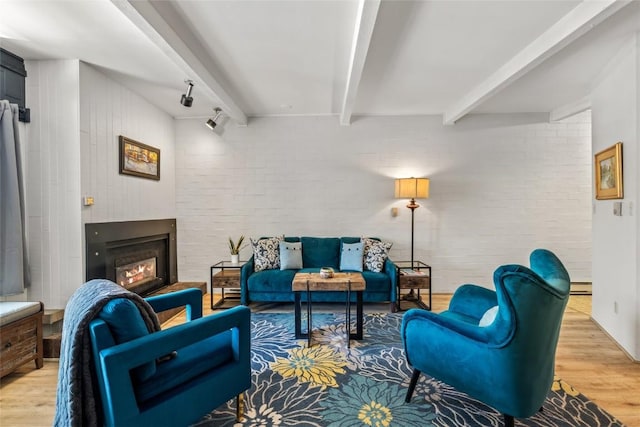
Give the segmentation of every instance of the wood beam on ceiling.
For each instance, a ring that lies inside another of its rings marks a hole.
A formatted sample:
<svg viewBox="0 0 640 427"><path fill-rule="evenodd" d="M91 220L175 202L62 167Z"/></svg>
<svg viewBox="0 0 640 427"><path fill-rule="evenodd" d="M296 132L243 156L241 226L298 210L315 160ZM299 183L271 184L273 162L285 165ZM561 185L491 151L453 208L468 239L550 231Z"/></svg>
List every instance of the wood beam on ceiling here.
<svg viewBox="0 0 640 427"><path fill-rule="evenodd" d="M443 124L452 125L458 120L489 99L556 53L631 2L631 0L601 0L597 1L585 0L567 14L506 63L498 69L484 81L471 90L443 114Z"/></svg>
<svg viewBox="0 0 640 427"><path fill-rule="evenodd" d="M352 113L357 96L358 89L362 76L366 59L374 29L381 0L359 0L358 9L353 36L349 67L340 117L340 121L341 125L350 125Z"/></svg>
<svg viewBox="0 0 640 427"><path fill-rule="evenodd" d="M590 99L586 98L582 98L582 99L563 106L557 108L553 110L549 113L549 122L556 122L580 113L585 111L591 108L591 103Z"/></svg>
<svg viewBox="0 0 640 427"><path fill-rule="evenodd" d="M248 120L246 115L225 88L222 74L207 51L169 2L154 2L150 0L111 0L112 3L180 68L184 71L185 76L197 83L197 89L213 100L219 101L222 105L212 105L212 107L219 107L239 125L246 125Z"/></svg>

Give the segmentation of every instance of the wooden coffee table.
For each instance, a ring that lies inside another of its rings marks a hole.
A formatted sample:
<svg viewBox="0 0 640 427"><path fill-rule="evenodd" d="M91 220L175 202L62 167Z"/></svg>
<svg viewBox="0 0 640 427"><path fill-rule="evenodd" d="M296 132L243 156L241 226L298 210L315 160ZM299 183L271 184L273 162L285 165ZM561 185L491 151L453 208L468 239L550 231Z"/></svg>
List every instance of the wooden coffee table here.
<svg viewBox="0 0 640 427"><path fill-rule="evenodd" d="M362 294L366 287L365 281L361 273L357 272L348 272L346 273L334 273L334 276L330 278L322 278L319 273L297 273L294 277L292 284L292 289L295 295L295 336L297 339L302 338L307 338L309 347L311 346L312 326L312 293L317 291L346 292L346 326L348 347L350 347L350 339L362 340L363 336L363 301ZM301 325L301 298L302 292L306 292L307 298L307 332L302 334ZM351 334L351 292L356 292L356 334Z"/></svg>

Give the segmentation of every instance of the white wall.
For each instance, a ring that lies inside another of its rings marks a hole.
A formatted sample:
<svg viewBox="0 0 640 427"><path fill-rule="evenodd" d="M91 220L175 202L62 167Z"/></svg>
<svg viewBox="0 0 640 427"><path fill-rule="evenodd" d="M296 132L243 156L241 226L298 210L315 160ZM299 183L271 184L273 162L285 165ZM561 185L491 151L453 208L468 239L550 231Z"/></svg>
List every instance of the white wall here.
<svg viewBox="0 0 640 427"><path fill-rule="evenodd" d="M85 262L84 223L169 218L175 218L175 184L174 119L131 91L92 67L76 60L26 61L28 76L26 81L27 103L31 110L31 123L25 126L23 136L26 149L26 193L27 227L32 283L26 293L13 299L43 301L46 308L63 308L71 295L85 280ZM121 134L161 149L161 180L157 181L121 175L118 168L119 149L118 138ZM90 207L82 207L82 196L94 196L95 204Z"/></svg>
<svg viewBox="0 0 640 427"><path fill-rule="evenodd" d="M80 129L82 164L81 190L83 196L93 196L95 203L92 207L82 207L82 223L171 218L175 218L175 164L174 141L175 134L173 118L130 90L89 65L81 62L80 85ZM160 149L160 181L119 174L119 138L120 134Z"/></svg>
<svg viewBox="0 0 640 427"><path fill-rule="evenodd" d="M26 126L26 131L23 135L26 148L25 169L27 229L30 267L32 280L25 299L44 301L46 308L63 306L69 294L68 285L82 280L82 244L79 203L80 187L80 140L78 130L79 124L79 62L75 60L47 60L43 61L26 61L25 66L27 70L26 91L27 105L31 110L31 123Z"/></svg>
<svg viewBox="0 0 640 427"><path fill-rule="evenodd" d="M227 123L222 137L210 131L201 120L178 120L176 126L176 168L179 274L181 280L208 280L209 266L218 260L230 258L226 246L227 237L276 235L354 236L374 235L393 242L392 259L408 259L410 251L410 213L405 200L393 199L394 177L431 177L431 196L416 210L415 257L433 265L434 292L451 292L462 283L470 282L492 287L493 269L504 263L528 263L528 256L533 248L545 247L555 251L566 264L574 281L591 280L591 141L589 112L564 122L548 124L539 115L493 116L472 116L451 127L443 127L439 116L357 118L351 126L341 127L335 117L255 118L244 128ZM247 246L240 255L246 260L252 250ZM399 216L392 218L390 208L398 206Z"/></svg>
<svg viewBox="0 0 640 427"><path fill-rule="evenodd" d="M640 102L640 57L637 34L620 51L602 73L602 77L592 93L593 137L593 152L597 153L619 141L623 141L623 216L613 216L613 200L595 201L595 211L593 215L593 289L592 316L635 360L640 360L640 276L639 247L640 229L637 212L640 188L638 184L638 166L640 162L640 153L638 149Z"/></svg>

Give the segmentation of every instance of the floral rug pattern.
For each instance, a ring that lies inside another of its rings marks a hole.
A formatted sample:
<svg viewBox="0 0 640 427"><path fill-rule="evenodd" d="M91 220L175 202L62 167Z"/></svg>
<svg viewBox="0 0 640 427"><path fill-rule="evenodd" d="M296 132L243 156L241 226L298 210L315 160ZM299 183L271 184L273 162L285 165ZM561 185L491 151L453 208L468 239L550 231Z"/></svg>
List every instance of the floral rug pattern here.
<svg viewBox="0 0 640 427"><path fill-rule="evenodd" d="M297 341L294 337L293 313L252 313L252 387L245 393L243 422L235 422L235 399L218 408L197 423L197 427L223 426L238 427L300 426L323 427L503 426L502 414L439 381L422 374L410 404L404 402L412 370L405 358L399 333L402 314L366 314L364 321L364 339L360 341L351 340L351 349L347 346L344 314L314 314L313 346L308 349L306 339ZM623 426L618 421L560 379L556 379L541 412L528 419L516 419L516 425L549 427L568 426Z"/></svg>

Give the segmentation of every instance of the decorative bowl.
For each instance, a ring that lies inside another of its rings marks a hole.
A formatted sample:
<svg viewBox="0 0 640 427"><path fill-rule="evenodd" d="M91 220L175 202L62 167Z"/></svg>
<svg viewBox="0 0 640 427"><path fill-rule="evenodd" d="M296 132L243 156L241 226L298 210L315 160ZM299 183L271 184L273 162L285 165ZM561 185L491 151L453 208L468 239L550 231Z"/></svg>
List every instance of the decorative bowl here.
<svg viewBox="0 0 640 427"><path fill-rule="evenodd" d="M326 278L330 278L334 276L334 272L333 268L329 267L322 267L320 270L320 277L326 279Z"/></svg>

